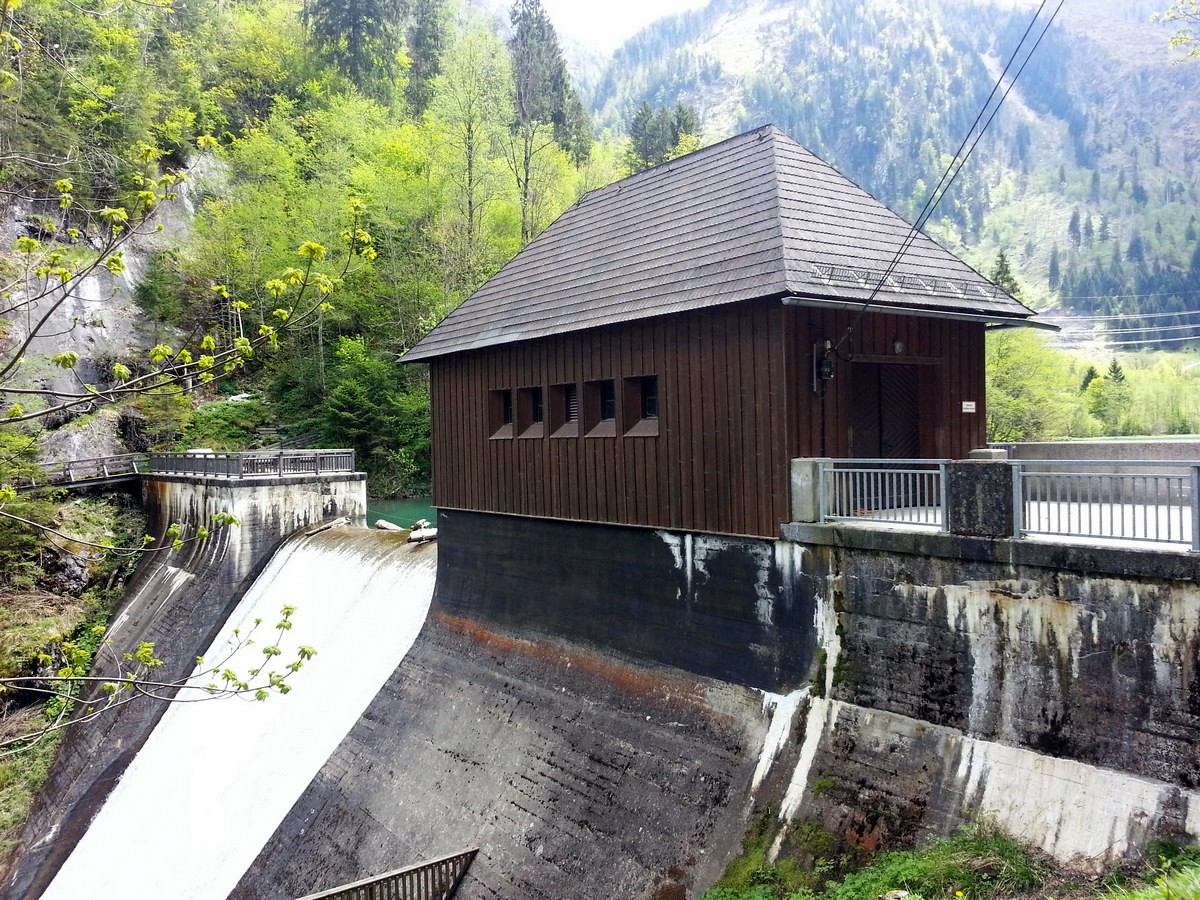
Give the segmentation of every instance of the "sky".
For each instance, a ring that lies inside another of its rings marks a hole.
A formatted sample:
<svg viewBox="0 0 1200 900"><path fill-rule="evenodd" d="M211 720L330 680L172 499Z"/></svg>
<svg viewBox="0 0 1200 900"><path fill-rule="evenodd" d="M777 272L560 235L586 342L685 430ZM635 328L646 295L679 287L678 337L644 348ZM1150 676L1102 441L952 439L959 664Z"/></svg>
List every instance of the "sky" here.
<svg viewBox="0 0 1200 900"><path fill-rule="evenodd" d="M606 52L613 50L643 27L658 19L684 10L697 8L706 5L707 0L542 0L542 4L549 14L559 34L569 36L590 48Z"/></svg>

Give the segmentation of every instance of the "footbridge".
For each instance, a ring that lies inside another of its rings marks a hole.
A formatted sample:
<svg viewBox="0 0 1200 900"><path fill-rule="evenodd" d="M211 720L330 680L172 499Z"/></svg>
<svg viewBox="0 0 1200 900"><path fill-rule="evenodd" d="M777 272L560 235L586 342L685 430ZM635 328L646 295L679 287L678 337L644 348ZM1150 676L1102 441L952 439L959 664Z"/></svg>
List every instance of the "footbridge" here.
<svg viewBox="0 0 1200 900"><path fill-rule="evenodd" d="M355 472L355 453L352 448L231 452L193 451L178 453L137 453L78 459L42 466L40 474L24 478L13 485L20 493L43 489L79 489L108 486L138 481L147 476L179 475L225 479L319 476Z"/></svg>

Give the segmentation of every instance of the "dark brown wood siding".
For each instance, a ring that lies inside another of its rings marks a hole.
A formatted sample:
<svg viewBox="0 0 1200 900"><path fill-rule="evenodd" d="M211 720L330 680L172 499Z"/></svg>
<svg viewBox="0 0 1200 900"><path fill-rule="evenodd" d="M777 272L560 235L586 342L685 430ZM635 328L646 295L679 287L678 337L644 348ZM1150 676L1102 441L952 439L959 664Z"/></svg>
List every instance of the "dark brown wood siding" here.
<svg viewBox="0 0 1200 900"><path fill-rule="evenodd" d="M854 362L915 365L918 373L920 457L965 459L971 450L986 446L984 351L983 324L938 318L867 313L855 323L856 314L794 307L792 351L799 363L794 369L804 373L793 423L799 434L795 456L849 457L851 452L851 411L862 398L855 395L853 371ZM826 384L823 397L812 389L813 356L827 340L837 344L854 322L853 331L834 356L834 379ZM975 413L963 412L964 402L975 404Z"/></svg>
<svg viewBox="0 0 1200 900"><path fill-rule="evenodd" d="M789 460L797 456L847 455L846 410L854 400L847 365L842 363L823 400L811 384L813 345L843 335L853 316L781 305L777 300L761 300L451 355L432 361L434 502L438 507L772 538L788 517ZM983 443L983 327L946 320L864 315L842 353L865 361L913 363L921 367L923 456L960 456ZM581 408L587 400L587 382L612 379L618 392L612 436L588 436L583 408L578 436L552 436L554 385L577 384ZM521 436L520 401L513 436L497 437L492 392L541 387L547 416L539 437ZM658 396L657 434L633 434L632 407L621 398L630 378L657 376ZM976 400L976 414L962 415L961 400ZM904 341L904 353L895 353L895 340Z"/></svg>

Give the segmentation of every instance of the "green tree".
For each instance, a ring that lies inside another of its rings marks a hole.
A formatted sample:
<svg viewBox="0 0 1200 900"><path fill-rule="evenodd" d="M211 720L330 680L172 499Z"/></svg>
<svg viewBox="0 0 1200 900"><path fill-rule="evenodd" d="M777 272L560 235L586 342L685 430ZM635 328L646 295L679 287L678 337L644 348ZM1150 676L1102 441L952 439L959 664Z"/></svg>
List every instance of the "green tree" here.
<svg viewBox="0 0 1200 900"><path fill-rule="evenodd" d="M1183 50L1192 57L1200 57L1200 40L1194 30L1200 23L1200 0L1176 0L1167 10L1152 17L1154 21L1177 24L1181 27L1170 38L1170 47Z"/></svg>
<svg viewBox="0 0 1200 900"><path fill-rule="evenodd" d="M453 208L443 215L441 242L444 249L446 284L452 292L468 291L480 283L489 267L488 252L482 240L486 214L503 192L496 150L502 146L511 117L511 73L505 48L487 29L475 23L461 32L445 58L443 73L438 77L430 110L445 175L451 187Z"/></svg>
<svg viewBox="0 0 1200 900"><path fill-rule="evenodd" d="M312 46L328 58L354 84L369 95L385 101L390 99L403 32L402 24L407 13L407 0L304 0L303 18Z"/></svg>
<svg viewBox="0 0 1200 900"><path fill-rule="evenodd" d="M540 157L553 151L556 144L567 150L578 164L587 158L591 145L590 124L571 82L554 27L539 0L517 0L511 10L512 35L508 43L514 82L513 116L508 145L508 162L515 178L521 213L521 242L529 243L543 224L536 215L539 195L545 193L546 185L537 183L536 176L546 168L539 166Z"/></svg>
<svg viewBox="0 0 1200 900"><path fill-rule="evenodd" d="M990 275L990 280L1015 298L1019 298L1021 294L1021 288L1014 275L1004 250L999 250Z"/></svg>
<svg viewBox="0 0 1200 900"><path fill-rule="evenodd" d="M628 128L630 143L626 157L626 164L630 171L635 172L662 163L699 147L699 118L695 109L681 102L672 108L661 107L656 110L647 100L639 107L630 121Z"/></svg>
<svg viewBox="0 0 1200 900"><path fill-rule="evenodd" d="M445 50L447 24L444 0L411 0L411 23L407 32L408 51L411 62L405 94L411 116L418 117L426 110L433 95L434 81L441 70L442 56Z"/></svg>

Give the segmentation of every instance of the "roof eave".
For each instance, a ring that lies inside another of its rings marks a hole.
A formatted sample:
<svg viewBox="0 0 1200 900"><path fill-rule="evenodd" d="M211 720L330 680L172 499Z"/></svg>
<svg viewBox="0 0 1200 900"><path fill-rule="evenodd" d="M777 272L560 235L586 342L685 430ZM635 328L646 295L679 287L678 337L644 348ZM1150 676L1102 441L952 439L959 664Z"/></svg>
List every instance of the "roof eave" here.
<svg viewBox="0 0 1200 900"><path fill-rule="evenodd" d="M1034 313L1013 300L1013 305L1020 308L1009 311L991 310L987 311L969 310L954 307L901 305L889 300L868 301L806 294L788 294L780 299L784 305L838 310L863 311L888 315L901 315L987 323L1019 322L1032 317Z"/></svg>

